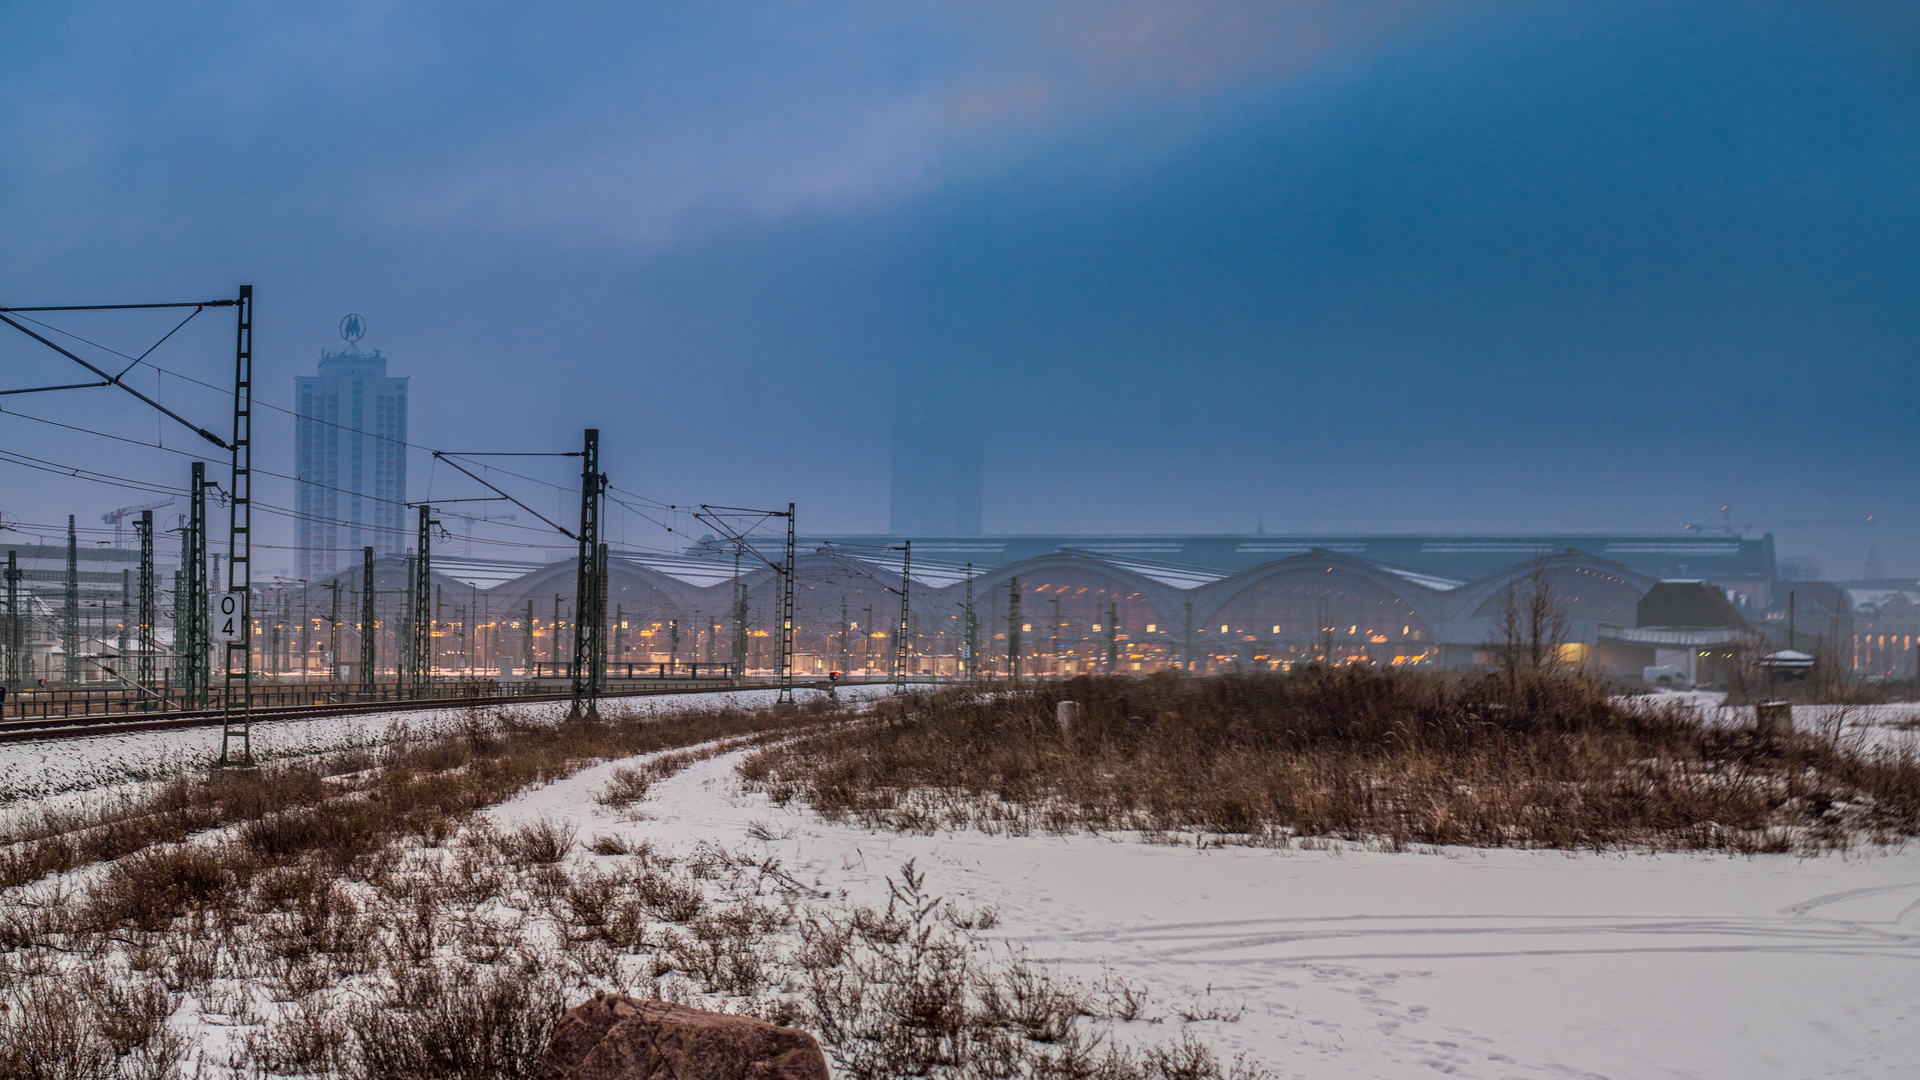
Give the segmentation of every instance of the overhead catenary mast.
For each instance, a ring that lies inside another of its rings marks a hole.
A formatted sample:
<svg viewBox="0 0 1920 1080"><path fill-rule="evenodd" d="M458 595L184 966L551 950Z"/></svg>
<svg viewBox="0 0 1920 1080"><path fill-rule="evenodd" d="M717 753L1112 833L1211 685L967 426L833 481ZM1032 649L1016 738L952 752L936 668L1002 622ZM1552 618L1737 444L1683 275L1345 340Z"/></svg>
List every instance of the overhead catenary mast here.
<svg viewBox="0 0 1920 1080"><path fill-rule="evenodd" d="M157 619L154 562L153 510L142 510L135 527L138 535L140 561L139 565L137 635L137 663L135 680L143 696L150 696L155 682L155 663L154 632Z"/></svg>
<svg viewBox="0 0 1920 1080"><path fill-rule="evenodd" d="M970 681L978 683L978 624L975 611L973 588L973 567L970 561L966 567L964 612L965 654L965 673Z"/></svg>
<svg viewBox="0 0 1920 1080"><path fill-rule="evenodd" d="M790 502L786 514L787 527L783 563L779 574L781 589L780 599L781 611L780 619L781 651L777 704L794 704L792 669L794 649L794 586L796 555L796 542L794 504Z"/></svg>
<svg viewBox="0 0 1920 1080"><path fill-rule="evenodd" d="M777 684L779 688L777 703L793 703L792 657L795 561L796 555L795 504L790 503L785 511L759 510L702 504L693 517L717 529L735 546L736 576L736 663L740 675L744 675L746 594L744 584L739 577L739 558L745 554L752 554L775 572L779 580L778 604L781 657ZM777 564L769 560L754 548L743 531L734 527L729 518L751 515L761 519L783 517L788 521L783 560Z"/></svg>
<svg viewBox="0 0 1920 1080"><path fill-rule="evenodd" d="M576 543L577 562L574 631L574 661L570 670L573 686L571 717L597 716L597 699L605 686L605 553L601 538L601 511L608 478L600 468L599 429L585 429L584 451L553 454L528 454L500 451L469 453L434 451L434 457L490 490L494 496L471 501L508 501ZM581 521L578 532L565 528L454 459L478 456L579 456L583 457ZM554 663L559 664L558 615L556 610L554 650ZM528 634L533 633L529 617Z"/></svg>
<svg viewBox="0 0 1920 1080"><path fill-rule="evenodd" d="M5 673L6 685L9 689L17 688L22 680L22 655L25 639L25 628L20 605L18 584L23 574L18 567L17 550L8 550L5 574L5 587L8 622L8 648Z"/></svg>
<svg viewBox="0 0 1920 1080"><path fill-rule="evenodd" d="M849 632L847 599L843 592L840 598L839 653L837 669L843 673L847 671L850 663L849 652Z"/></svg>
<svg viewBox="0 0 1920 1080"><path fill-rule="evenodd" d="M435 626L433 603L431 559L432 529L441 523L431 517L431 507L421 503L418 507L417 550L411 562L405 639L403 643L400 680L407 694L415 699L428 696L433 675L434 651L432 636Z"/></svg>
<svg viewBox="0 0 1920 1080"><path fill-rule="evenodd" d="M210 694L210 610L208 597L206 499L205 463L197 461L191 464L188 509L182 537L181 569L177 577L175 604L176 619L175 636L184 693L184 706L189 709L206 708Z"/></svg>
<svg viewBox="0 0 1920 1080"><path fill-rule="evenodd" d="M339 631L341 620L341 594L343 583L337 576L324 585L331 593L331 611L327 618L329 625L327 655L329 683L336 683L340 682L340 659L339 655L340 639Z"/></svg>
<svg viewBox="0 0 1920 1080"><path fill-rule="evenodd" d="M580 525L576 539L578 560L575 607L571 718L598 718L597 701L605 686L605 571L607 552L600 541L601 510L607 478L600 468L599 429L584 430Z"/></svg>
<svg viewBox="0 0 1920 1080"><path fill-rule="evenodd" d="M522 668L526 678L535 678L537 658L535 650L535 620L532 599L527 598L523 625L522 650Z"/></svg>
<svg viewBox="0 0 1920 1080"><path fill-rule="evenodd" d="M239 640L227 640L227 692L223 706L222 764L251 764L247 727L250 716L250 565L251 561L250 494L252 286L243 284L236 299L136 304L103 304L0 308L0 321L98 376L97 382L3 389L0 395L63 391L114 386L222 449L232 451L234 468L229 551L229 593L235 593L239 609L233 622ZM230 442L197 425L123 381L132 364L115 375L11 317L20 313L192 309L133 362L137 364L206 308L235 307L238 312L234 390L234 439ZM186 566L184 576L188 584L203 576L204 570ZM183 656L183 666L190 672L206 661ZM72 610L68 628L78 638L78 611ZM69 646L67 662L78 669L78 648ZM240 709L236 722L234 682L240 685ZM241 752L237 763L230 752L237 737ZM189 494L198 498L202 490L197 483ZM232 664L236 650L241 668L236 672ZM190 615L193 604L192 588L186 606ZM195 691L189 679L189 697ZM176 595L176 612L182 608ZM77 609L77 596L70 606Z"/></svg>
<svg viewBox="0 0 1920 1080"><path fill-rule="evenodd" d="M64 682L71 686L79 681L81 651L78 590L77 541L74 515L68 515L65 575L63 583L63 609L62 632L65 650L64 667Z"/></svg>
<svg viewBox="0 0 1920 1080"><path fill-rule="evenodd" d="M238 301L234 405L229 528L227 593L237 602L238 633L226 639L224 673L221 765L253 765L250 744L252 662L251 651L251 471L252 285L242 285ZM240 755L236 760L231 751L237 741Z"/></svg>
<svg viewBox="0 0 1920 1080"><path fill-rule="evenodd" d="M904 687L911 653L910 642L911 540L903 540L903 556L899 624L896 635L896 654L894 666L894 686L896 691Z"/></svg>
<svg viewBox="0 0 1920 1080"><path fill-rule="evenodd" d="M740 561L745 546L743 541L736 544L734 555L733 598L733 618L734 624L731 668L733 681L737 684L745 677L748 634L746 619L747 611L747 595L740 571Z"/></svg>
<svg viewBox="0 0 1920 1080"><path fill-rule="evenodd" d="M374 695L377 636L375 569L374 547L364 546L362 550L362 588L361 592L359 681L361 700L370 700Z"/></svg>
<svg viewBox="0 0 1920 1080"><path fill-rule="evenodd" d="M1022 618L1019 579L1015 577L1010 579L1007 638L1008 642L1008 651L1009 677L1016 683L1020 678Z"/></svg>

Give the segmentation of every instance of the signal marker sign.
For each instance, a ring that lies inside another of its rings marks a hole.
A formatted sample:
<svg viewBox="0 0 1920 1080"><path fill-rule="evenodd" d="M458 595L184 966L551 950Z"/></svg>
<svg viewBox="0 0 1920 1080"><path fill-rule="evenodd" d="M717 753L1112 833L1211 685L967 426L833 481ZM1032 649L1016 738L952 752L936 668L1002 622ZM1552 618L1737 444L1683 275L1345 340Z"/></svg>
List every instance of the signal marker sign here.
<svg viewBox="0 0 1920 1080"><path fill-rule="evenodd" d="M238 643L247 639L247 629L245 622L246 609L243 594L239 592L228 592L220 595L215 604L212 631L213 640L224 643Z"/></svg>

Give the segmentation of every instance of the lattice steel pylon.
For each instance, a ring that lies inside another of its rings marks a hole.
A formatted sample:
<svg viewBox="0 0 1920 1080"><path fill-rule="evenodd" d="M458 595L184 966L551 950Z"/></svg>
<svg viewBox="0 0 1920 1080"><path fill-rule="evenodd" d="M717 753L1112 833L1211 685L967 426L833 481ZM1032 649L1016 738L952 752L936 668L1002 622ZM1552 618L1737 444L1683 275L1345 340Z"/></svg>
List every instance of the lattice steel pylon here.
<svg viewBox="0 0 1920 1080"><path fill-rule="evenodd" d="M1008 644L1007 655L1010 679L1017 682L1021 677L1022 625L1021 597L1019 581L1017 577L1010 579L1007 638Z"/></svg>
<svg viewBox="0 0 1920 1080"><path fill-rule="evenodd" d="M1108 674L1118 673L1119 667L1118 630L1117 599L1109 602L1109 608L1106 632L1107 636L1107 646L1106 669Z"/></svg>
<svg viewBox="0 0 1920 1080"><path fill-rule="evenodd" d="M139 566L136 651L137 661L135 680L143 696L152 696L155 679L155 663L154 632L157 619L154 562L154 532L153 511L144 510L135 526L139 541Z"/></svg>
<svg viewBox="0 0 1920 1080"><path fill-rule="evenodd" d="M328 617L329 627L329 636L327 653L328 665L328 679L330 683L338 683L340 663L339 653L340 639L339 629L341 618L340 596L343 583L337 576L326 585L331 593L331 612Z"/></svg>
<svg viewBox="0 0 1920 1080"><path fill-rule="evenodd" d="M964 626L966 658L966 671L969 681L977 683L979 679L978 664L978 624L975 611L973 588L973 568L970 561L966 566L964 610Z"/></svg>
<svg viewBox="0 0 1920 1080"><path fill-rule="evenodd" d="M431 684L434 663L433 646L432 577L431 560L432 528L441 523L431 517L431 508L425 504L418 506L417 547L409 578L407 639L403 652L402 680L410 697L424 697Z"/></svg>
<svg viewBox="0 0 1920 1080"><path fill-rule="evenodd" d="M416 617L414 606L417 587L416 557L410 553L402 556L404 575L401 609L395 637L396 656L395 660L396 694L404 695L412 683L414 664L414 628Z"/></svg>
<svg viewBox="0 0 1920 1080"><path fill-rule="evenodd" d="M74 515L69 515L67 530L67 544L63 596L62 634L65 646L64 669L64 682L71 686L79 681L81 651L79 615L77 555L77 537Z"/></svg>
<svg viewBox="0 0 1920 1080"><path fill-rule="evenodd" d="M176 575L175 616L175 641L185 708L196 709L206 707L210 680L210 650L209 611L207 591L206 496L205 463L196 461L191 465L188 507L181 540L181 566Z"/></svg>
<svg viewBox="0 0 1920 1080"><path fill-rule="evenodd" d="M377 640L377 622L374 548L365 546L362 553L362 583L360 625L360 693L363 700L371 699L374 693Z"/></svg>
<svg viewBox="0 0 1920 1080"><path fill-rule="evenodd" d="M781 570L780 621L781 648L777 704L794 704L792 663L794 651L794 601L796 566L795 504L790 503L786 514L787 524L783 561Z"/></svg>
<svg viewBox="0 0 1920 1080"><path fill-rule="evenodd" d="M250 488L252 287L243 285L236 299L153 303L72 305L0 308L0 323L9 326L99 377L98 382L6 389L7 394L54 392L115 386L160 414L179 423L207 441L234 454L236 510L230 555L243 581L250 581ZM187 316L133 361L136 365L206 308L236 307L239 311L234 395L235 443L229 443L125 382L124 377L133 370L132 364L115 375L10 316L23 313L192 309ZM242 639L242 669L237 675L244 685L250 672L247 638ZM221 765L227 763L229 739L223 726ZM183 576L204 581L204 571L195 570ZM242 711L243 746L245 721L251 709ZM192 494L198 496L202 488L196 483ZM70 648L70 663L79 660ZM241 619L243 635L250 626ZM229 681L236 675L228 664ZM181 610L176 596L176 615ZM200 564L204 566L204 546Z"/></svg>
<svg viewBox="0 0 1920 1080"><path fill-rule="evenodd" d="M580 525L577 535L577 564L570 718L598 718L597 699L604 688L605 612L607 593L603 579L604 565L600 535L602 499L608 477L600 470L599 429L584 430Z"/></svg>
<svg viewBox="0 0 1920 1080"><path fill-rule="evenodd" d="M523 624L522 651L522 669L526 678L531 679L536 678L535 625L532 599L527 599Z"/></svg>
<svg viewBox="0 0 1920 1080"><path fill-rule="evenodd" d="M238 595L238 634L225 642L223 670L222 748L219 765L235 764L231 751L236 739L240 748L239 765L252 766L250 742L252 657L251 632L251 518L252 324L253 306L251 285L242 285L238 298L231 478L227 593Z"/></svg>
<svg viewBox="0 0 1920 1080"><path fill-rule="evenodd" d="M749 636L747 625L748 597L740 571L741 560L745 543L741 541L736 543L734 555L733 598L733 641L731 666L733 680L736 685L744 681L746 670L746 661Z"/></svg>
<svg viewBox="0 0 1920 1080"><path fill-rule="evenodd" d="M735 552L735 666L736 678L745 674L747 592L740 574L740 560L743 555L752 555L774 571L779 581L775 602L778 612L781 657L776 683L778 690L777 703L792 703L792 658L795 563L796 555L795 506L790 502L787 511L762 510L701 504L694 518L713 527L733 544ZM778 563L768 560L745 534L757 526L749 525L745 533L730 521L740 517L768 518L786 517L787 527L783 560Z"/></svg>
<svg viewBox="0 0 1920 1080"><path fill-rule="evenodd" d="M902 545L903 559L900 595L900 614L895 643L894 686L896 691L904 687L911 650L910 596L911 588L911 540L905 540Z"/></svg>
<svg viewBox="0 0 1920 1080"><path fill-rule="evenodd" d="M8 648L5 673L6 685L9 689L17 688L22 678L22 653L24 641L24 628L20 609L18 584L22 577L18 564L17 550L8 550L5 574L5 588L8 622Z"/></svg>
<svg viewBox="0 0 1920 1080"><path fill-rule="evenodd" d="M592 685L595 698L606 690L607 646L614 644L611 639L617 636L607 621L610 592L609 563L611 545L601 541L598 545L596 562L597 592L596 608L600 622L600 641L602 646L593 653Z"/></svg>

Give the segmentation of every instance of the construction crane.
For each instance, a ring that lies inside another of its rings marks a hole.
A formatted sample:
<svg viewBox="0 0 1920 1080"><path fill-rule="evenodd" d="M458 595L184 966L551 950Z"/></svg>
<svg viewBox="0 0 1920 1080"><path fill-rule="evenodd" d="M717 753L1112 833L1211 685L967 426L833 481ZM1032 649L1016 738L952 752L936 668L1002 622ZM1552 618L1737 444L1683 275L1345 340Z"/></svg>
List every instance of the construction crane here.
<svg viewBox="0 0 1920 1080"><path fill-rule="evenodd" d="M1731 521L1730 506L1722 506L1722 522L1717 524L1690 524L1683 527L1687 531L1711 531L1735 534L1758 528L1821 527L1855 527L1873 524L1874 516L1833 519L1794 519L1735 523Z"/></svg>
<svg viewBox="0 0 1920 1080"><path fill-rule="evenodd" d="M122 520L144 511L160 509L174 505L174 499L170 497L166 500L119 508L102 515L102 522L115 527L114 546L119 547L123 533Z"/></svg>
<svg viewBox="0 0 1920 1080"><path fill-rule="evenodd" d="M473 530L475 522L490 521L517 521L517 514L476 514L474 515L453 515L464 519L464 529L465 539L464 554L466 558L471 558L473 554Z"/></svg>

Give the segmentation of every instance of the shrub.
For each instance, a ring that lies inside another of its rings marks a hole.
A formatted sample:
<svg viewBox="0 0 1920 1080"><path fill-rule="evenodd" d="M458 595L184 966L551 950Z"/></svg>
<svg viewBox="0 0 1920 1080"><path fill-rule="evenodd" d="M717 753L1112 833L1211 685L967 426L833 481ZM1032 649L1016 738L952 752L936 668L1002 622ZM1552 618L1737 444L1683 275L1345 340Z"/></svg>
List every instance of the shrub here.
<svg viewBox="0 0 1920 1080"><path fill-rule="evenodd" d="M500 840L501 852L514 862L528 862L536 864L554 864L565 858L573 848L577 833L575 827L568 823L547 817L542 817L520 827Z"/></svg>
<svg viewBox="0 0 1920 1080"><path fill-rule="evenodd" d="M1269 1075L1239 1060L1223 1069L1213 1054L1184 1031L1176 1047L1130 1051L1110 1045L1083 1024L1093 1010L1077 988L1056 982L1041 969L1016 958L1005 964L989 963L975 940L956 931L944 901L925 892L923 876L908 862L898 879L889 879L890 897L886 910L858 909L843 914L815 913L801 925L803 946L797 957L806 993L802 1020L817 1034L842 1075L856 1080L892 1080L897 1077L926 1076L962 1080L1039 1077L1084 1080L1261 1080ZM1132 990L1135 1013L1145 1006Z"/></svg>
<svg viewBox="0 0 1920 1080"><path fill-rule="evenodd" d="M1311 668L1291 674L1083 678L988 694L957 690L895 698L876 706L872 720L811 733L762 750L741 768L746 781L780 801L800 799L826 816L906 831L966 826L991 831L1139 830L1164 835L1197 832L1268 842L1312 836L1378 842L1579 848L1617 846L1755 851L1847 845L1860 836L1885 841L1920 833L1920 763L1912 755L1870 754L1815 732L1777 739L1707 723L1685 710L1620 699L1605 685L1575 673L1482 677L1360 668ZM1053 719L1059 700L1081 702L1081 719L1064 738Z"/></svg>
<svg viewBox="0 0 1920 1080"><path fill-rule="evenodd" d="M246 857L228 848L182 845L131 856L117 863L90 889L86 909L86 925L104 931L126 926L145 931L159 931L190 910L231 905L234 887L243 886L253 867Z"/></svg>
<svg viewBox="0 0 1920 1080"><path fill-rule="evenodd" d="M457 1080L531 1080L538 1070L553 1029L566 1008L563 991L552 978L527 963L498 970L474 968L461 971L436 994L421 1000L355 1007L347 1020L358 1045L365 1080L415 1080L424 1076Z"/></svg>

